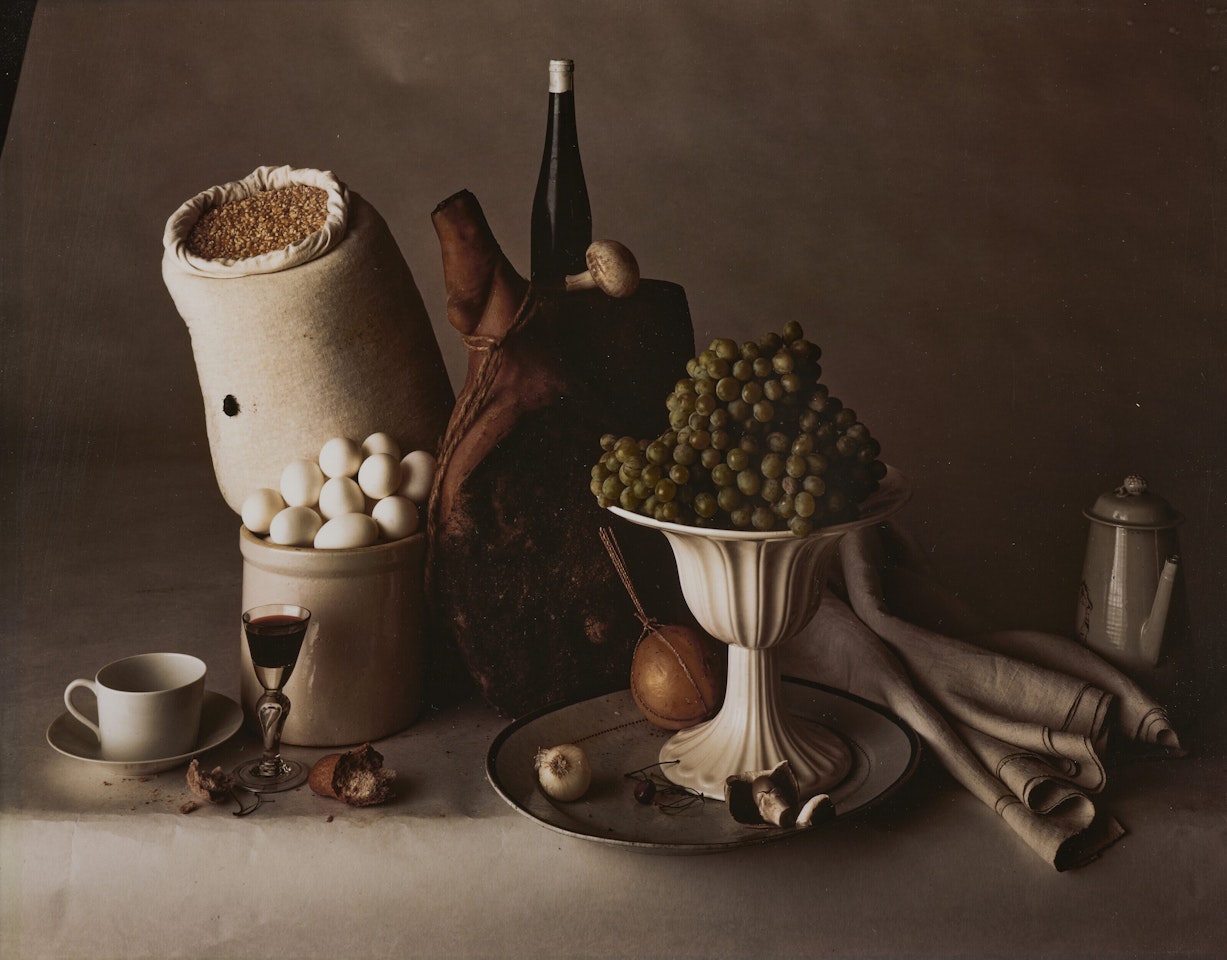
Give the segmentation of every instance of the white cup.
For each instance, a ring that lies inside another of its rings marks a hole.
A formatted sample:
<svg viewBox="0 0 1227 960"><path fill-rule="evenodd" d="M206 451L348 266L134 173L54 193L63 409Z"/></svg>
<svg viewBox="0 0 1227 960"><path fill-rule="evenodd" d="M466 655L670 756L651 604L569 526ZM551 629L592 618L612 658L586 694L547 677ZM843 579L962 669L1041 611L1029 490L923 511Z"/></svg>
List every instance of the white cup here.
<svg viewBox="0 0 1227 960"><path fill-rule="evenodd" d="M190 752L197 744L207 667L203 661L187 654L163 652L136 655L112 662L99 670L94 680L75 679L65 688L64 701L69 712L93 731L100 741L102 759L114 761L142 761L178 757ZM79 686L92 690L97 700L97 723L83 715L72 703L71 695Z"/></svg>

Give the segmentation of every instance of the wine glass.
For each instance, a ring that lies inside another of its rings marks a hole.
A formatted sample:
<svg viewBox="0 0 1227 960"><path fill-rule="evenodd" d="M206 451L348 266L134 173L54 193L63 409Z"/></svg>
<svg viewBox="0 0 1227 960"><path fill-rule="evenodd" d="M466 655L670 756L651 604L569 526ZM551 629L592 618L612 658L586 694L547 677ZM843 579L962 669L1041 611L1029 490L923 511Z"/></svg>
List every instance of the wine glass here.
<svg viewBox="0 0 1227 960"><path fill-rule="evenodd" d="M292 604L264 604L243 612L242 621L254 671L265 691L254 706L263 737L263 756L258 759L245 761L235 769L234 776L241 785L254 792L279 792L298 786L307 778L307 768L298 761L284 759L280 753L281 734L290 708L290 701L282 691L294 668L311 619L311 610Z"/></svg>

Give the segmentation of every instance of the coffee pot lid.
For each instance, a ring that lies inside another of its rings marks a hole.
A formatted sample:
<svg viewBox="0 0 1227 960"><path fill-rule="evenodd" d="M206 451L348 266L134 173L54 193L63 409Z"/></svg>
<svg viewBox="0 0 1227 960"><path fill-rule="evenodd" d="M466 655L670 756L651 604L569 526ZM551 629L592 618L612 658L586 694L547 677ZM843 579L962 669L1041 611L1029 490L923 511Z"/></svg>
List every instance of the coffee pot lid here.
<svg viewBox="0 0 1227 960"><path fill-rule="evenodd" d="M1091 507L1083 512L1088 518L1112 525L1154 529L1169 528L1178 524L1184 519L1166 500L1148 490L1146 480L1139 475L1131 474L1125 478L1123 484L1101 495Z"/></svg>

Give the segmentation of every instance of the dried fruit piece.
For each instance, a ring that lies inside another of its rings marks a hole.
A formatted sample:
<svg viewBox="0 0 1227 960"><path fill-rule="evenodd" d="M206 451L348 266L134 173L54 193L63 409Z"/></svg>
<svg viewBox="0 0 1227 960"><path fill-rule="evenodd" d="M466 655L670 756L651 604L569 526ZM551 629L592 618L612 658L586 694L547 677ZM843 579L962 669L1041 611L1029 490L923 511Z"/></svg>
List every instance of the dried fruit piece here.
<svg viewBox="0 0 1227 960"><path fill-rule="evenodd" d="M368 743L351 751L326 755L314 764L310 772L308 782L312 791L321 796L333 798L353 806L369 806L383 803L392 796L391 784L395 779L397 772L383 768L383 756Z"/></svg>

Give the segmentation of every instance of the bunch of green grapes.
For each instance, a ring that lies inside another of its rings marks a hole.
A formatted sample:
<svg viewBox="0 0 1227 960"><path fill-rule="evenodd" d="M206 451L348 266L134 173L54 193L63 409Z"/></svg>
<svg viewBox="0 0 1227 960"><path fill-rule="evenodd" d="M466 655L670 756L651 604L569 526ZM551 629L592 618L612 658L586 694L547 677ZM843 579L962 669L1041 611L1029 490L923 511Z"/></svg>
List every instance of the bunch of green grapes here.
<svg viewBox="0 0 1227 960"><path fill-rule="evenodd" d="M652 441L607 434L600 439L602 455L591 471L591 490L602 507L616 506L660 520L700 526L764 531L787 530L803 537L816 527L855 519L859 503L876 488L887 470L879 458L880 445L864 424L821 383L820 347L805 339L800 323L791 320L782 330L742 344L720 337L687 364L686 373L666 398L670 428Z"/></svg>

